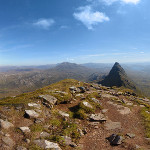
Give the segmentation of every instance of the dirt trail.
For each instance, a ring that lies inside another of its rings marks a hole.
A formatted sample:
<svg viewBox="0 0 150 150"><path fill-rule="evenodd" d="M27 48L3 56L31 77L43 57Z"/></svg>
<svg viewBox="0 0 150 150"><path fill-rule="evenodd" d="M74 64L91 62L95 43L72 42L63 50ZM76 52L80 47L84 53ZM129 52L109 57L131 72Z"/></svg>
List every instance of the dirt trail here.
<svg viewBox="0 0 150 150"><path fill-rule="evenodd" d="M148 145L147 144L145 140L144 129L142 123L142 121L140 115L140 109L142 109L138 106L136 106L132 107L131 112L131 113L127 115L123 115L118 112L116 106L115 106L106 102L110 101L107 99L103 100L101 100L103 108L108 110L105 114L109 119L110 120L114 122L120 122L121 124L121 129L110 130L106 130L104 124L99 124L97 128L96 126L96 129L91 127L91 129L86 136L83 137L80 142L81 145L83 150L127 150L134 150L136 145L137 145L144 149L145 150L150 150L150 146ZM125 134L130 133L135 134L135 138L129 138L125 136L125 140L124 143L118 146L113 146L115 147L110 146L110 143L105 139L108 137L113 134L118 134L118 133L122 135L127 135Z"/></svg>

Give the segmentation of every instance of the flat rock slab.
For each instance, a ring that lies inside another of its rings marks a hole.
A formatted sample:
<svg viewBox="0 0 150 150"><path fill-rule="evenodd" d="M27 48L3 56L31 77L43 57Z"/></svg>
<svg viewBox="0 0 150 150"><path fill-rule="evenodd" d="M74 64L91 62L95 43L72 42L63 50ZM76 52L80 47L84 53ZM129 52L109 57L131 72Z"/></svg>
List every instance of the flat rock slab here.
<svg viewBox="0 0 150 150"><path fill-rule="evenodd" d="M128 107L124 107L124 109L118 110L119 113L123 115L126 115L131 113L130 109Z"/></svg>
<svg viewBox="0 0 150 150"><path fill-rule="evenodd" d="M89 103L86 101L84 101L82 102L84 106L89 108L93 108L93 106Z"/></svg>
<svg viewBox="0 0 150 150"><path fill-rule="evenodd" d="M90 121L101 122L103 122L107 120L104 115L104 114L99 113L97 114L91 114L89 118L90 118Z"/></svg>
<svg viewBox="0 0 150 150"><path fill-rule="evenodd" d="M69 114L62 111L59 111L59 114L63 117L69 117Z"/></svg>
<svg viewBox="0 0 150 150"><path fill-rule="evenodd" d="M8 129L12 127L13 127L15 126L11 123L7 121L5 121L1 119L0 120L0 127L4 129Z"/></svg>
<svg viewBox="0 0 150 150"><path fill-rule="evenodd" d="M39 97L43 99L43 102L47 103L51 105L51 107L56 104L57 100L58 99L53 96L49 95L40 95Z"/></svg>
<svg viewBox="0 0 150 150"><path fill-rule="evenodd" d="M25 115L23 115L27 118L38 118L39 117L39 113L38 113L33 110L25 110Z"/></svg>
<svg viewBox="0 0 150 150"><path fill-rule="evenodd" d="M30 131L29 127L19 127L20 130L24 133L29 133Z"/></svg>
<svg viewBox="0 0 150 150"><path fill-rule="evenodd" d="M106 130L110 130L121 129L121 124L122 123L118 122L107 121L104 126L105 126Z"/></svg>
<svg viewBox="0 0 150 150"><path fill-rule="evenodd" d="M41 107L41 105L36 103L28 103L29 108L30 107L34 107L38 109L42 108Z"/></svg>
<svg viewBox="0 0 150 150"><path fill-rule="evenodd" d="M39 140L34 140L34 143L39 146L39 147L44 149L48 149L61 150L61 149L57 143L55 143L42 139L37 139Z"/></svg>

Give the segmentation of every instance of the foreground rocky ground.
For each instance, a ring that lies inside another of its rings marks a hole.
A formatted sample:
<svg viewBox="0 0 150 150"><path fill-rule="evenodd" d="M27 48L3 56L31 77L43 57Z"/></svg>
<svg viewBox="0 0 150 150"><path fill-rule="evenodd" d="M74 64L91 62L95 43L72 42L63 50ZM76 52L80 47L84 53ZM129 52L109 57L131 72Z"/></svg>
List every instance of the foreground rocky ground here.
<svg viewBox="0 0 150 150"><path fill-rule="evenodd" d="M5 150L9 150L13 149L20 150L39 150L46 149L67 150L71 149L86 150L131 150L140 149L146 150L150 149L150 99L139 97L134 93L131 90L105 87L94 83L84 83L71 79L67 79L30 93L23 94L15 97L10 97L0 100L0 125L1 129L0 134L0 149Z"/></svg>

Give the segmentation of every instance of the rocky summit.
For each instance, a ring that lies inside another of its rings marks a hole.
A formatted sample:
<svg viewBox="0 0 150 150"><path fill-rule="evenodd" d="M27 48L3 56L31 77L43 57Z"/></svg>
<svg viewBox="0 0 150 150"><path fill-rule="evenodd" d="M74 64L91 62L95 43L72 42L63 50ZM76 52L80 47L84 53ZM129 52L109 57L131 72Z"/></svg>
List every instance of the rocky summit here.
<svg viewBox="0 0 150 150"><path fill-rule="evenodd" d="M145 150L150 150L150 100L147 98L138 96L131 90L114 87L107 87L99 84L82 82L72 79L66 79L29 93L25 93L14 97L5 98L0 100L0 149L5 150L43 150L47 149L62 150L134 150L138 149ZM116 63L109 75L110 76L115 71L119 75L125 72L121 69L119 64Z"/></svg>
<svg viewBox="0 0 150 150"><path fill-rule="evenodd" d="M113 87L114 86L119 87L123 87L121 86L134 90L136 90L136 87L133 82L127 75L125 71L117 61L112 68L107 76L100 82L99 83L105 86Z"/></svg>

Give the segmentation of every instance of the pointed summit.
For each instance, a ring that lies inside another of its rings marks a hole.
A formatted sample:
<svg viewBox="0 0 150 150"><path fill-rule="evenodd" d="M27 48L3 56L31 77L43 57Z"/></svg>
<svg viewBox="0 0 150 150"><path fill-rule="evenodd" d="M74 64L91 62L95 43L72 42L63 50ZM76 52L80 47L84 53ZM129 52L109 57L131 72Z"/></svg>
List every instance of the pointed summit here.
<svg viewBox="0 0 150 150"><path fill-rule="evenodd" d="M109 73L108 76L106 76L104 80L100 82L102 85L112 87L112 86L121 87L121 86L131 89L136 89L135 85L133 83L128 77L125 71L118 62L116 62Z"/></svg>

